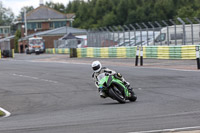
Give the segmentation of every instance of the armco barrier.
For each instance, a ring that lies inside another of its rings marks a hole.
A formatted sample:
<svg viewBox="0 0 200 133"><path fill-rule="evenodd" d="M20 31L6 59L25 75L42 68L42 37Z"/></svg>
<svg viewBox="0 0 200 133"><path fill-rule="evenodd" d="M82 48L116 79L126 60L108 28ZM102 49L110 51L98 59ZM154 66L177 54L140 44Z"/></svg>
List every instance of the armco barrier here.
<svg viewBox="0 0 200 133"><path fill-rule="evenodd" d="M196 59L195 45L186 45L184 46L147 46L143 47L143 58L165 59ZM89 48L78 48L76 49L76 53L78 58L82 58L86 57L93 58L135 58L136 54L136 47L95 47L97 48L91 47L87 47ZM61 54L65 54L70 53L69 49L46 49L46 53L47 53L56 54L54 53Z"/></svg>
<svg viewBox="0 0 200 133"><path fill-rule="evenodd" d="M181 49L183 47L179 46L172 46L170 47L169 48L169 59L181 59L182 58L182 54Z"/></svg>
<svg viewBox="0 0 200 133"><path fill-rule="evenodd" d="M197 49L195 47L197 46L193 45L191 46L182 46L181 53L182 51L182 59L196 59L196 53L195 49Z"/></svg>
<svg viewBox="0 0 200 133"><path fill-rule="evenodd" d="M77 48L77 57L80 58L85 57L104 58L134 58L135 56L136 51L136 47L116 47L104 48L106 47L102 48L94 48L90 47L92 48Z"/></svg>
<svg viewBox="0 0 200 133"><path fill-rule="evenodd" d="M55 48L55 53L58 54L69 54L70 52L69 53L69 48Z"/></svg>
<svg viewBox="0 0 200 133"><path fill-rule="evenodd" d="M144 47L143 52L143 58L157 58L157 52L158 54L157 50L158 52L157 48L158 50L157 46L151 46L147 47Z"/></svg>
<svg viewBox="0 0 200 133"><path fill-rule="evenodd" d="M49 54L55 54L55 48L47 48L49 49L45 49L45 52Z"/></svg>
<svg viewBox="0 0 200 133"><path fill-rule="evenodd" d="M70 53L69 48L47 48L49 49L45 49L45 53L52 54L69 54Z"/></svg>

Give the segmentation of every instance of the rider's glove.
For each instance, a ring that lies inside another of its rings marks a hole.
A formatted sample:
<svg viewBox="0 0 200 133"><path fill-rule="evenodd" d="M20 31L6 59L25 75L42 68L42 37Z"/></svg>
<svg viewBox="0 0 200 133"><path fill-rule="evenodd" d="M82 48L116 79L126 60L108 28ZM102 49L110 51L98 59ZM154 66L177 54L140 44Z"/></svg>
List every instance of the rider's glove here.
<svg viewBox="0 0 200 133"><path fill-rule="evenodd" d="M123 76L119 73L117 73L117 76L120 78Z"/></svg>
<svg viewBox="0 0 200 133"><path fill-rule="evenodd" d="M109 73L105 73L105 76L109 76L110 74Z"/></svg>
<svg viewBox="0 0 200 133"><path fill-rule="evenodd" d="M115 75L114 73L115 78L120 79L122 78L122 75L120 73L116 73Z"/></svg>

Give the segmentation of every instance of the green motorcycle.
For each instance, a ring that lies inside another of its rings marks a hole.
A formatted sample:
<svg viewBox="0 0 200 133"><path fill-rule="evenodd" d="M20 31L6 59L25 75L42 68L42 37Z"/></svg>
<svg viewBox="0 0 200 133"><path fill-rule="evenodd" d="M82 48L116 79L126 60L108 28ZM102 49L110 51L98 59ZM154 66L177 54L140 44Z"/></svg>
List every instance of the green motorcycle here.
<svg viewBox="0 0 200 133"><path fill-rule="evenodd" d="M98 79L99 83L98 81L99 89L100 89L104 92L105 92L106 95L114 100L116 100L120 103L126 103L126 100L128 100L132 102L136 101L137 99L137 97L133 90L129 90L123 83L120 79L117 79L114 75L110 75L105 73L101 73L103 74L98 75L97 79Z"/></svg>

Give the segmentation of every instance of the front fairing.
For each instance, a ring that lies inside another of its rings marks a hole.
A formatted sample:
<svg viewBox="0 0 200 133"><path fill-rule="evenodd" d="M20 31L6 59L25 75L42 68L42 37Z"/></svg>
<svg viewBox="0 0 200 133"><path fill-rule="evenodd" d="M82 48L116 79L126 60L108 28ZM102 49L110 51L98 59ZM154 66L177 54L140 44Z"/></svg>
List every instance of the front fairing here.
<svg viewBox="0 0 200 133"><path fill-rule="evenodd" d="M130 95L128 89L123 83L122 81L116 78L113 78L112 83L114 82L121 85L124 89L124 94L125 92L126 97L130 97Z"/></svg>
<svg viewBox="0 0 200 133"><path fill-rule="evenodd" d="M116 83L121 85L124 89L124 90L126 97L130 97L128 96L130 95L127 88L123 83L122 81L118 79L113 76L109 75L111 76L104 76L100 79L98 83L99 87L100 88L105 90L109 88L111 85L111 84L115 82Z"/></svg>
<svg viewBox="0 0 200 133"><path fill-rule="evenodd" d="M99 88L105 88L108 80L109 76L106 76L104 77L98 82Z"/></svg>

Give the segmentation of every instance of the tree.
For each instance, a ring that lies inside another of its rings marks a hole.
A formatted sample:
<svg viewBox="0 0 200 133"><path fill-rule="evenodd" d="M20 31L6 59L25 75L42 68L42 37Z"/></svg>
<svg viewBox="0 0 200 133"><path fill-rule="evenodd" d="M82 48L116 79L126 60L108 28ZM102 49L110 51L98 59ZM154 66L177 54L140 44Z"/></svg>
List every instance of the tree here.
<svg viewBox="0 0 200 133"><path fill-rule="evenodd" d="M61 3L45 2L47 3L45 5L49 7L50 8L54 9L60 12L65 13L65 6Z"/></svg>
<svg viewBox="0 0 200 133"><path fill-rule="evenodd" d="M183 18L190 17L195 15L195 11L190 7L192 6L188 6L180 8L177 12L177 16L181 18Z"/></svg>
<svg viewBox="0 0 200 133"><path fill-rule="evenodd" d="M78 11L81 1L79 0L74 0L72 3L71 12L76 13Z"/></svg>
<svg viewBox="0 0 200 133"><path fill-rule="evenodd" d="M57 4L50 2L45 4L50 7L61 12L70 13L75 13L76 15L75 22L74 20L73 26L81 28L96 28L104 26L117 25L131 24L152 21L158 21L172 19L176 17L200 17L200 10L199 12L200 4L200 0L88 0L87 2L82 0L74 0L69 2L67 6Z"/></svg>
<svg viewBox="0 0 200 133"><path fill-rule="evenodd" d="M15 53L18 53L19 52L18 45L18 41L20 37L21 39L21 32L22 31L18 30L15 32L14 45Z"/></svg>
<svg viewBox="0 0 200 133"><path fill-rule="evenodd" d="M106 27L104 26L108 27L106 26L111 26L116 24L117 19L116 15L112 12L111 12L107 14L103 17L103 23L102 21L101 26Z"/></svg>
<svg viewBox="0 0 200 133"><path fill-rule="evenodd" d="M72 2L70 1L67 6L66 9L66 13L72 13Z"/></svg>
<svg viewBox="0 0 200 133"><path fill-rule="evenodd" d="M27 14L28 13L33 10L34 10L34 7L32 6L25 6L20 9L20 14L16 17L19 18L24 17L24 12L25 10Z"/></svg>
<svg viewBox="0 0 200 133"><path fill-rule="evenodd" d="M3 6L2 2L0 0L0 25L5 25L3 26L9 25L13 22L14 18L14 15L11 9L8 8L8 9L4 7Z"/></svg>
<svg viewBox="0 0 200 133"><path fill-rule="evenodd" d="M23 13L25 10L27 14L28 13L33 10L34 10L34 7L32 6L25 6L21 8L20 13Z"/></svg>
<svg viewBox="0 0 200 133"><path fill-rule="evenodd" d="M128 8L128 2L125 0L121 0L117 8L117 15L118 23L119 25L123 25L126 21L127 19L128 11L127 6Z"/></svg>
<svg viewBox="0 0 200 133"><path fill-rule="evenodd" d="M137 22L137 12L135 10L131 10L128 14L127 20L126 24L132 24Z"/></svg>

